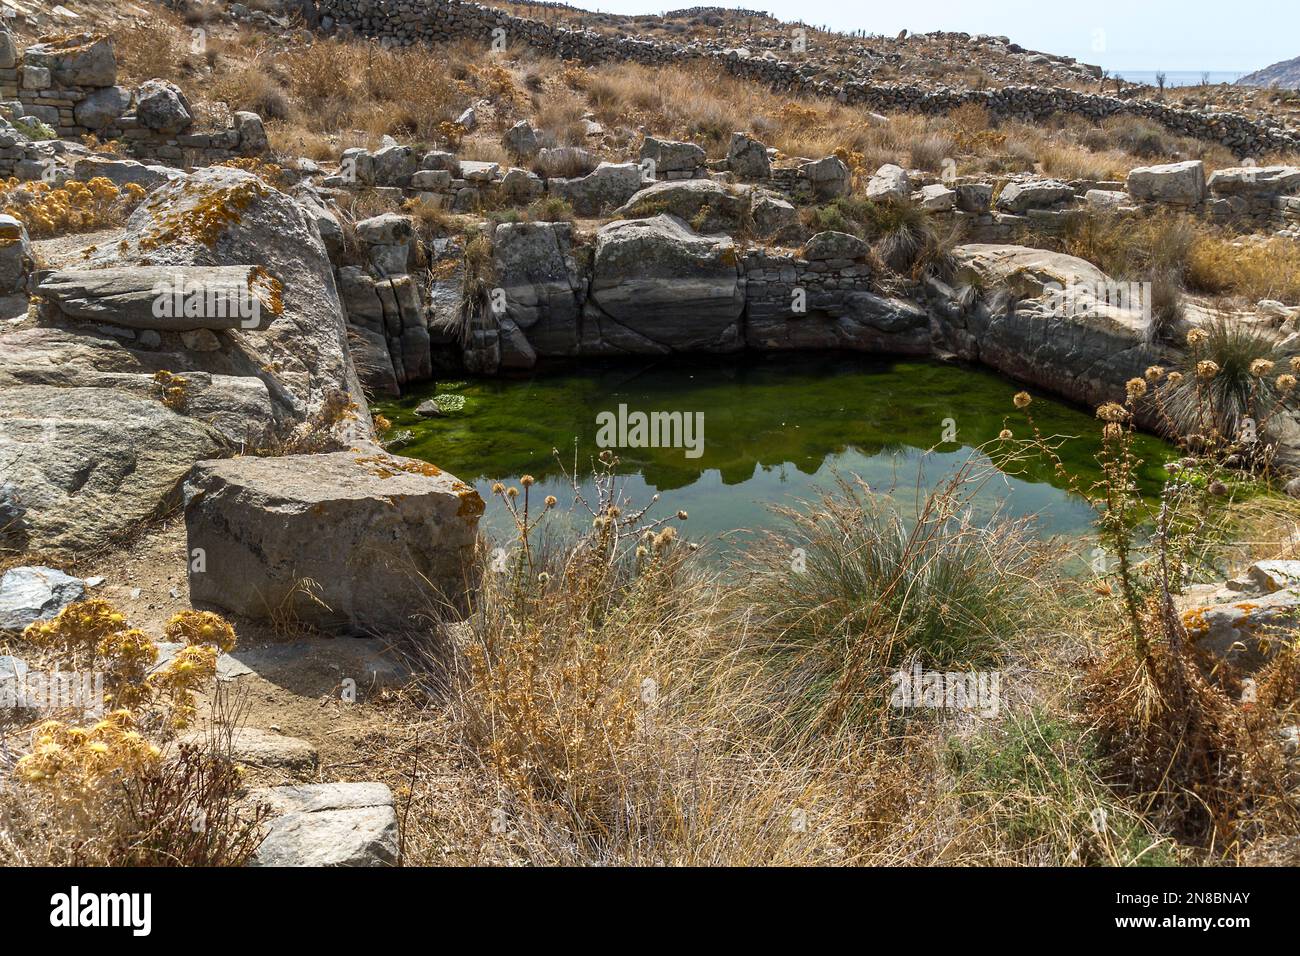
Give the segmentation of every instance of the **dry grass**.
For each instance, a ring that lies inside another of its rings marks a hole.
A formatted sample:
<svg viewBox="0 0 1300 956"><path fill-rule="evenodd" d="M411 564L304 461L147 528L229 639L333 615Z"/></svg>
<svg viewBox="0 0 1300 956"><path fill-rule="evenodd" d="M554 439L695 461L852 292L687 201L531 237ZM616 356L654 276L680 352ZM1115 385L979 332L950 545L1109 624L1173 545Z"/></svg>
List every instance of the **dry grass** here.
<svg viewBox="0 0 1300 956"><path fill-rule="evenodd" d="M1267 298L1300 305L1300 248L1288 240L1239 238L1187 215L1170 212L1139 219L1096 211L1071 222L1060 236L1041 235L1035 242L1091 261L1112 277L1154 283L1168 277L1186 291L1219 297L1227 304L1249 304Z"/></svg>

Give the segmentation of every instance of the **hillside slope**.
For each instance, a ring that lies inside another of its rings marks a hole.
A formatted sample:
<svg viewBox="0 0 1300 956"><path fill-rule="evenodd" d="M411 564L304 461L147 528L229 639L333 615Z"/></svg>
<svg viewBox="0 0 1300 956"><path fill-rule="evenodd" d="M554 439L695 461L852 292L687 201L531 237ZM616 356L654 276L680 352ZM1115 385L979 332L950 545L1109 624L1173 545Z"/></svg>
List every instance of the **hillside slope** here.
<svg viewBox="0 0 1300 956"><path fill-rule="evenodd" d="M1289 89L1300 89L1300 56L1292 59L1276 63L1258 71L1248 74L1237 81L1237 85L1265 87L1277 87Z"/></svg>

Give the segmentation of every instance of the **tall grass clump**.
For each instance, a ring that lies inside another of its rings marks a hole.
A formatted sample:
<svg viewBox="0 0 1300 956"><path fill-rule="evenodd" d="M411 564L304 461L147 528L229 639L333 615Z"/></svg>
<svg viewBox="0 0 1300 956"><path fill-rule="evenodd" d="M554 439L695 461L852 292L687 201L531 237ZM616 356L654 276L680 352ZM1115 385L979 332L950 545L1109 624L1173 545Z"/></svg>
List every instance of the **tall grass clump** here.
<svg viewBox="0 0 1300 956"><path fill-rule="evenodd" d="M874 493L860 480L839 480L836 489L801 509L781 509L791 530L767 540L749 591L755 625L771 644L788 690L787 714L796 724L833 726L845 720L860 722L880 713L889 696L881 692L885 674L919 661L925 669L976 670L999 661L1032 619L1044 585L1035 579L1048 565L1024 522L996 516L979 522L970 516L971 496L985 481L968 466L928 494L920 494L918 513L910 516L899 501Z"/></svg>

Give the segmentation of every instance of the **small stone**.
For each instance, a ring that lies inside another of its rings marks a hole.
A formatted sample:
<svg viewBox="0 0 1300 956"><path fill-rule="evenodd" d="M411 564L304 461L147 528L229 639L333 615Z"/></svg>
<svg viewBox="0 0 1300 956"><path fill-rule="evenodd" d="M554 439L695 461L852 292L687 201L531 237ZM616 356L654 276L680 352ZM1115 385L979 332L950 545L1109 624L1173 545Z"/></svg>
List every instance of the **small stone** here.
<svg viewBox="0 0 1300 956"><path fill-rule="evenodd" d="M37 566L10 568L0 579L0 630L21 630L36 621L52 619L62 608L81 599L85 592L84 582L55 569Z"/></svg>

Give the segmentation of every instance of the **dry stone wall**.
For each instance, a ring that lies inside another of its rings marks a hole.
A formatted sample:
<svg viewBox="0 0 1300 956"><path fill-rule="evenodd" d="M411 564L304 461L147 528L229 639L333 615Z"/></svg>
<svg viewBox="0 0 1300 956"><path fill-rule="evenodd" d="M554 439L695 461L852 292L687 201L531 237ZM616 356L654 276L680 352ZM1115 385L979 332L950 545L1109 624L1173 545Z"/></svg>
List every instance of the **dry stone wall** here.
<svg viewBox="0 0 1300 956"><path fill-rule="evenodd" d="M252 113L235 113L231 127L224 130L200 131L193 128L194 119L183 93L171 84L152 79L133 91L117 84L117 62L111 38L86 32L44 37L20 51L12 35L0 25L0 109L24 139L40 140L51 132L60 139L77 140L92 134L102 141L118 140L136 157L172 165L205 166L238 157L263 155L270 149L260 118ZM39 178L48 166L48 148L8 136L12 142L0 141L0 172L26 180Z"/></svg>
<svg viewBox="0 0 1300 956"><path fill-rule="evenodd" d="M1271 150L1300 149L1300 137L1281 128L1229 112L1199 112L1175 108L1157 102L1035 86L1012 86L988 90L956 89L922 89L913 84L876 84L847 79L847 74L825 79L822 65L746 56L738 52L611 36L557 27L461 0L315 0L320 28L327 33L355 33L391 45L471 39L506 50L523 45L554 57L589 62L627 61L655 65L671 63L712 63L737 76L768 84L779 90L826 96L873 109L944 113L969 102L984 105L995 115L1037 121L1062 112L1098 120L1114 115L1135 115L1148 118L1178 133L1223 144L1244 158Z"/></svg>

